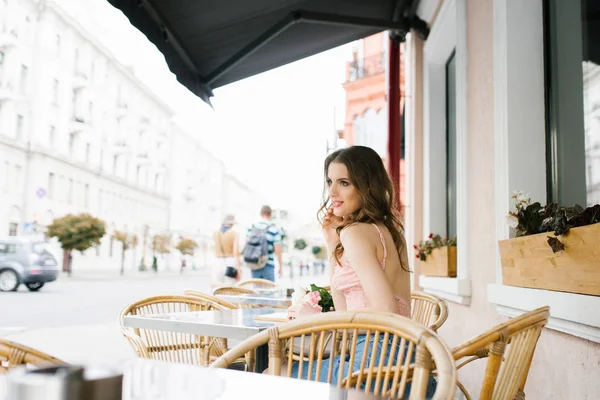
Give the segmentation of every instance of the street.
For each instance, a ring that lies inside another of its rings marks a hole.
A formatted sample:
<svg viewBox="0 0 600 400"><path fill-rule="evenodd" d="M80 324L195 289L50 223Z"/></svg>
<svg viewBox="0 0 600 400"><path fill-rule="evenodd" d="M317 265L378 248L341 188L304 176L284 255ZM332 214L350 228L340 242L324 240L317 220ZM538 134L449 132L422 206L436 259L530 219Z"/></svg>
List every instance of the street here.
<svg viewBox="0 0 600 400"><path fill-rule="evenodd" d="M71 363L115 363L135 357L135 353L121 334L118 321L118 314L126 305L149 296L182 294L187 289L194 289L210 293L210 274L206 271L186 271L182 275L177 272L146 273L120 277L115 271L96 274L83 274L79 275L75 272L73 277L62 276L55 282L49 283L38 292L30 292L22 285L17 292L0 292L0 336L35 348ZM283 287L291 287L296 283L308 284L313 282L320 285L327 284L327 276L307 274L301 277L296 269L294 282L288 276L280 280L279 284Z"/></svg>
<svg viewBox="0 0 600 400"><path fill-rule="evenodd" d="M113 271L109 274L89 276L60 277L58 281L49 283L38 292L30 292L22 285L17 292L0 292L0 307L1 313L0 336L34 347L70 362L113 362L135 357L134 353L120 332L118 321L119 312L128 304L146 297L164 294L182 294L187 289L209 291L209 275L206 271L198 272L193 271L181 275L177 273L155 275L151 273L121 277Z"/></svg>

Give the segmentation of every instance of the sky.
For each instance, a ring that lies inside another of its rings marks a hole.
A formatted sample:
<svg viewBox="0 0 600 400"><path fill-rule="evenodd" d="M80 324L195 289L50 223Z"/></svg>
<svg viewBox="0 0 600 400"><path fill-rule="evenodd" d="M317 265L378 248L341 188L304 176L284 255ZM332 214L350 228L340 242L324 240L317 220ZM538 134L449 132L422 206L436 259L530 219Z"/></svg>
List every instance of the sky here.
<svg viewBox="0 0 600 400"><path fill-rule="evenodd" d="M313 218L320 203L323 185L322 166L328 140L332 142L335 130L343 127L345 95L342 86L345 76L345 63L352 56L349 44L215 90L211 108L177 82L174 75L170 73L162 55L123 15L105 0L54 0L76 18L80 24L103 43L121 63L132 67L136 75L173 108L177 115L175 119L184 129L198 138L203 145L225 163L227 170L255 191L262 194L262 199L275 207L288 209L298 218Z"/></svg>

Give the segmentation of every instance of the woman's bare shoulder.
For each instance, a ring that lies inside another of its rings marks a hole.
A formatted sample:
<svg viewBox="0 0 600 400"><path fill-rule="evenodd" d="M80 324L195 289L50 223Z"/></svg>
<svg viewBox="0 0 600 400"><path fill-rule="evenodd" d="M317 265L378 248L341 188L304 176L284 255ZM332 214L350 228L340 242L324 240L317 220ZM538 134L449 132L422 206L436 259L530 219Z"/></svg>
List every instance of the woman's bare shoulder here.
<svg viewBox="0 0 600 400"><path fill-rule="evenodd" d="M370 240L372 235L375 231L371 224L367 223L353 223L342 230L340 234L340 239L343 245L345 241L364 240Z"/></svg>

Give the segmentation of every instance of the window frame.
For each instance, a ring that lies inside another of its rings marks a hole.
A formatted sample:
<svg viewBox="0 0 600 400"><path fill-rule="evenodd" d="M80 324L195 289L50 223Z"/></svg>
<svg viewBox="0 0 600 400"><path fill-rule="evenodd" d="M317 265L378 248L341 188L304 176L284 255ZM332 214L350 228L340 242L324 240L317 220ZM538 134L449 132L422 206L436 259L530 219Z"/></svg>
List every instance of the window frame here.
<svg viewBox="0 0 600 400"><path fill-rule="evenodd" d="M468 177L468 150L467 131L468 127L467 90L467 19L466 0L447 0L441 6L423 50L424 100L423 98L424 123L423 154L424 158L423 183L423 233L446 233L446 174L440 174L440 170L446 171L445 149L446 127L446 118L440 120L439 115L446 115L446 63L455 51L456 73L456 145L457 207L456 211L458 244L457 251L457 278L419 276L419 284L423 290L453 302L469 305L471 300L471 285L468 261L468 224L469 218ZM415 238L416 242L422 238Z"/></svg>
<svg viewBox="0 0 600 400"><path fill-rule="evenodd" d="M526 190L534 201L543 201L547 198L546 117L545 77L538 72L545 69L545 57L542 1L530 2L507 2L503 0L494 0L494 58L496 62L494 66L495 165L496 175L495 189L496 195L496 241L510 238L510 230L504 219L511 207L510 193L515 190ZM600 343L600 314L588 311L600 308L600 297L503 285L499 250L496 245L496 282L488 285L487 296L490 302L496 304L498 313L512 317L545 305L549 305L551 316L546 327Z"/></svg>

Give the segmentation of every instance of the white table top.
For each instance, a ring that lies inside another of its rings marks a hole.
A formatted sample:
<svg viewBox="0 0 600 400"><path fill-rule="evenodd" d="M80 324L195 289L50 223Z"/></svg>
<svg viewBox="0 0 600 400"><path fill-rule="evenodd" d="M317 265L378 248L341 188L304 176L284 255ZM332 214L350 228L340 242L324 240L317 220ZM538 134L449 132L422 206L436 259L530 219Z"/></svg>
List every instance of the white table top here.
<svg viewBox="0 0 600 400"><path fill-rule="evenodd" d="M138 359L127 363L122 367L123 375L123 400L183 400L214 399L229 400L252 399L266 400L297 399L301 400L320 399L340 400L345 399L365 400L379 398L352 390L348 391L336 388L327 384L274 376L222 369L216 369L150 360ZM0 376L0 400L8 400L6 393L7 380L6 376Z"/></svg>
<svg viewBox="0 0 600 400"><path fill-rule="evenodd" d="M256 294L240 294L236 295L230 294L218 294L216 297L234 304L253 304L269 306L281 306L290 307L292 298L288 297L285 292L277 291L266 291L264 292L260 292Z"/></svg>
<svg viewBox="0 0 600 400"><path fill-rule="evenodd" d="M233 310L223 310L158 314L143 316L132 315L124 317L124 326L131 328L136 328L192 334L243 340L276 324L275 322L261 321L254 321L254 316L282 311L281 309L261 308L242 308Z"/></svg>

